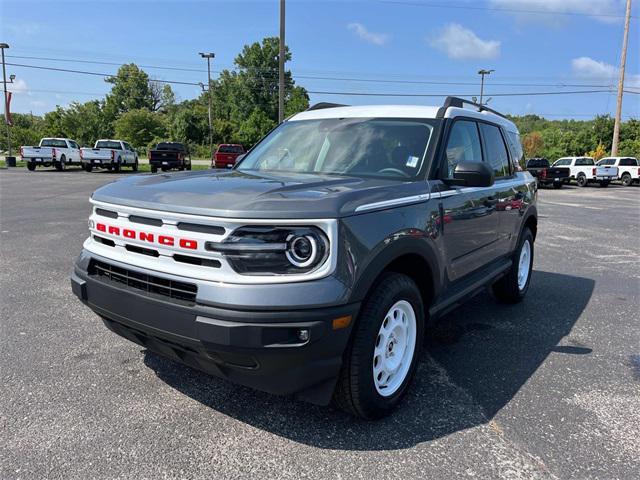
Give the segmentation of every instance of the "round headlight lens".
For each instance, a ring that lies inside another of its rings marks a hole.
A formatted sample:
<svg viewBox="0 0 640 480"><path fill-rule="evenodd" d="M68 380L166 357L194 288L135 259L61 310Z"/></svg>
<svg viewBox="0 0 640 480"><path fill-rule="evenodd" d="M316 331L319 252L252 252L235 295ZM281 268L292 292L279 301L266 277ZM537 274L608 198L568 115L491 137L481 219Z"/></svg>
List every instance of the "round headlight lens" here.
<svg viewBox="0 0 640 480"><path fill-rule="evenodd" d="M311 235L306 235L302 236L293 234L287 238L287 246L286 255L288 260L295 266L301 268L307 267L315 261L318 253L317 242L315 238Z"/></svg>

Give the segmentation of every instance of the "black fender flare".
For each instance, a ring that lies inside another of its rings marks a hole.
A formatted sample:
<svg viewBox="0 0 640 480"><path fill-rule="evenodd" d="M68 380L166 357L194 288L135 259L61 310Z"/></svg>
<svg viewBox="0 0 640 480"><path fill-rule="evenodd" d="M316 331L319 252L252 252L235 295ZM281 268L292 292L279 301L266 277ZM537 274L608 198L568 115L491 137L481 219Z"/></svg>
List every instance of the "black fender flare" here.
<svg viewBox="0 0 640 480"><path fill-rule="evenodd" d="M433 290L433 298L436 298L440 292L442 284L441 275L437 253L435 247L428 237L404 237L393 241L390 245L385 245L384 241L379 244L379 252L368 262L355 281L351 297L351 301L355 302L362 301L367 295L385 269L396 260L406 255L416 255L425 261L429 268L430 272L430 279Z"/></svg>

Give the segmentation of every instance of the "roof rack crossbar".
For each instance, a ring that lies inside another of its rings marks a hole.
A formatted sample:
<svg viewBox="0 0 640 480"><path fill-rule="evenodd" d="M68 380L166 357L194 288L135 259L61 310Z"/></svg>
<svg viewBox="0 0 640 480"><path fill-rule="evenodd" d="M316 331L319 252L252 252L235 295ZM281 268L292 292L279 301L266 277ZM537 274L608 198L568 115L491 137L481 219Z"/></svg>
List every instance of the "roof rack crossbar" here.
<svg viewBox="0 0 640 480"><path fill-rule="evenodd" d="M331 108L344 107L349 105L340 104L325 102L321 102L313 105L309 107L306 111L310 111L324 109Z"/></svg>
<svg viewBox="0 0 640 480"><path fill-rule="evenodd" d="M487 111L494 114L506 119L507 117L503 114L484 105L480 105L472 101L457 97L450 96L445 99L444 105L438 110L436 117L439 118L443 118L446 113L446 110L450 107L464 108L464 104L470 105L478 108L478 112Z"/></svg>

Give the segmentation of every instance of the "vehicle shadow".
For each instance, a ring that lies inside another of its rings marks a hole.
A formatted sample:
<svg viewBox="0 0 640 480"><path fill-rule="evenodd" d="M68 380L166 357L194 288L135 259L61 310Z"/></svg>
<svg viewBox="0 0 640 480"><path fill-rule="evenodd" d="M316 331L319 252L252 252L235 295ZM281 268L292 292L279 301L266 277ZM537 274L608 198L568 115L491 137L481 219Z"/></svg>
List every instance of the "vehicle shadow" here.
<svg viewBox="0 0 640 480"><path fill-rule="evenodd" d="M590 354L592 349L566 338L590 300L595 282L589 279L555 273L535 271L526 301L516 305L500 305L486 295L479 296L450 314L445 320L456 323L459 334L452 343L444 344L429 338L412 388L402 406L390 417L374 422L361 421L330 407L317 407L286 397L276 397L214 378L146 351L144 362L167 384L208 407L255 427L297 442L320 448L348 450L387 450L407 448L488 422L506 405L552 352L560 354Z"/></svg>

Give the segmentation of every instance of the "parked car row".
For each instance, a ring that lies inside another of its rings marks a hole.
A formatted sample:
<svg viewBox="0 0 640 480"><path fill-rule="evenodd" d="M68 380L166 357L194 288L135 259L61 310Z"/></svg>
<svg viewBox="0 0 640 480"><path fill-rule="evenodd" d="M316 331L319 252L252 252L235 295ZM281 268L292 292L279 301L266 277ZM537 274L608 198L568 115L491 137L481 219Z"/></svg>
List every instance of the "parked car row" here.
<svg viewBox="0 0 640 480"><path fill-rule="evenodd" d="M551 185L555 188L560 188L565 184L570 184L573 180L579 187L584 187L591 183L597 183L602 187L606 187L613 181L621 181L624 186L640 182L640 164L635 157L606 157L597 162L591 157L581 156L583 157L563 157L557 160L552 164L545 158L530 158L526 164L526 168L536 179L539 186L547 186Z"/></svg>
<svg viewBox="0 0 640 480"><path fill-rule="evenodd" d="M138 171L139 163L137 152L131 145L124 140L103 139L97 140L93 148L81 148L76 141L66 138L42 138L38 146L20 146L20 156L31 172L39 166L48 167L54 166L57 170L62 171L68 166L80 166L88 172L98 168L118 172L124 167L129 167L134 171ZM175 142L161 142L148 152L148 156L151 172L155 173L159 170L164 172L172 169L183 170L191 170L192 166L191 157L188 147L183 143ZM211 168L233 168L238 160L246 153L243 146L239 144L220 144L212 155Z"/></svg>

